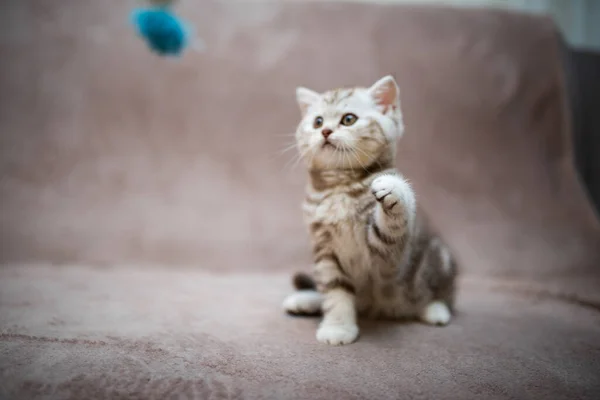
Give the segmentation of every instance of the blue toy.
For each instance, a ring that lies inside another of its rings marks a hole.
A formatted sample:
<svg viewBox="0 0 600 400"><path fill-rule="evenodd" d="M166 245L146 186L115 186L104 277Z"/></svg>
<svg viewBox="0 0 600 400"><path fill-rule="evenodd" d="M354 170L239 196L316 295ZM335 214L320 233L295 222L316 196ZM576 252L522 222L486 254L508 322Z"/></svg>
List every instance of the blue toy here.
<svg viewBox="0 0 600 400"><path fill-rule="evenodd" d="M186 48L190 41L191 31L187 24L178 18L170 9L173 0L153 0L154 6L149 8L137 9L132 12L131 21L137 29L138 35L144 39L151 50L162 56L180 56Z"/></svg>

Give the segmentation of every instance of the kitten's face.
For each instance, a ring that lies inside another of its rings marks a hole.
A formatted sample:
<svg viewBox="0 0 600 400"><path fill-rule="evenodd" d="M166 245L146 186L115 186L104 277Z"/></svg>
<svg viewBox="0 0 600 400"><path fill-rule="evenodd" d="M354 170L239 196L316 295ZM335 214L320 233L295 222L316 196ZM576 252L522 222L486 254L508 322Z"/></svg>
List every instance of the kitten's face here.
<svg viewBox="0 0 600 400"><path fill-rule="evenodd" d="M398 88L392 76L386 76L369 88L340 89L320 94L305 88L297 88L297 100L303 117L296 131L297 146L304 160L313 168L325 169L346 168L364 168L376 161L387 151L395 151L396 140L403 134L403 125L399 102Z"/></svg>

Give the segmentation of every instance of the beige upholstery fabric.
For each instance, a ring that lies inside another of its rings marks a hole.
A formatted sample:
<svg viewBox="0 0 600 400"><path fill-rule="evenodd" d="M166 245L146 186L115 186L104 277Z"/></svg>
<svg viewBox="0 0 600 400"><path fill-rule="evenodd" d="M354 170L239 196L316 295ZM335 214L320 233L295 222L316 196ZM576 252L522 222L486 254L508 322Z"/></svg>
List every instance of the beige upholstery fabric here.
<svg viewBox="0 0 600 400"><path fill-rule="evenodd" d="M0 6L0 228L0 398L94 399L98 398L397 399L535 399L600 398L600 313L600 227L574 173L558 34L549 20L498 12L427 7L300 2L183 2L180 14L195 24L208 49L203 54L188 53L178 61L160 59L149 52L127 24L130 3L115 0L43 2L10 0ZM422 206L458 256L464 270L455 323L443 329L413 324L365 323L359 343L338 349L317 344L314 336L317 320L286 317L280 310L280 301L291 290L290 273L309 268L309 254L300 211L304 177L302 168L286 166L292 155L278 156L298 120L293 88L300 84L319 90L350 84L366 85L391 72L400 83L407 133L401 144L398 165L413 183Z"/></svg>

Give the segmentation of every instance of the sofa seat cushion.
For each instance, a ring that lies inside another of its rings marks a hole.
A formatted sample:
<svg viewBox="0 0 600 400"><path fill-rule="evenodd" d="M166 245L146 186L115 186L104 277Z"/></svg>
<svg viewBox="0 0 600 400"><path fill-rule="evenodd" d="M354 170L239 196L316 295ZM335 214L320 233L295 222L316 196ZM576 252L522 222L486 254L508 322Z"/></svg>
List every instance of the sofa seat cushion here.
<svg viewBox="0 0 600 400"><path fill-rule="evenodd" d="M96 267L83 265L5 265L0 271L0 363L2 398L33 398L114 399L121 398L164 399L185 396L206 399L234 398L291 399L425 398L480 399L483 394L489 399L587 399L600 398L600 382L597 376L600 365L600 315L594 309L509 283L464 276L455 321L446 328L427 327L422 324L362 321L362 336L357 343L340 348L321 345L315 339L316 319L290 317L281 312L280 302L290 289L288 273L244 273L220 274L190 269L170 269L153 266Z"/></svg>

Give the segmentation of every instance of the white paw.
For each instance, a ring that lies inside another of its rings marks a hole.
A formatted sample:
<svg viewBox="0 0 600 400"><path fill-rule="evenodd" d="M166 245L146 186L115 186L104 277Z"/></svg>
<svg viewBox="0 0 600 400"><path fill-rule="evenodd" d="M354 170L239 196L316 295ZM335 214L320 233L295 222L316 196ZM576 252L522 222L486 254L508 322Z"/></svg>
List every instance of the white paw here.
<svg viewBox="0 0 600 400"><path fill-rule="evenodd" d="M353 342L357 339L359 332L358 326L355 324L346 324L342 325L334 324L322 324L317 331L316 336L318 341L325 344L336 345L340 345L349 344Z"/></svg>
<svg viewBox="0 0 600 400"><path fill-rule="evenodd" d="M394 175L382 175L374 180L371 185L371 190L374 196L386 212L394 212L401 209L403 207L412 212L415 207L415 199L413 191L409 184L405 180L398 176Z"/></svg>
<svg viewBox="0 0 600 400"><path fill-rule="evenodd" d="M320 313L323 300L323 296L318 292L311 290L301 290L287 296L283 302L283 308L286 312L291 314L312 315Z"/></svg>
<svg viewBox="0 0 600 400"><path fill-rule="evenodd" d="M439 301L435 301L427 305L423 312L421 316L422 321L428 324L433 325L447 325L450 321L452 316L450 311L448 307L445 303Z"/></svg>

